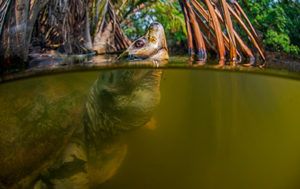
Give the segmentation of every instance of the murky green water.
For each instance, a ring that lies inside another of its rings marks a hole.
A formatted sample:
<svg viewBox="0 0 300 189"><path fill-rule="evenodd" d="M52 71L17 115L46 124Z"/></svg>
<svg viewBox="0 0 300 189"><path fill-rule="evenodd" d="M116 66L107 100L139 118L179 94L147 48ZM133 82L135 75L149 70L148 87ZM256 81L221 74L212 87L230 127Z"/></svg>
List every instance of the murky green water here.
<svg viewBox="0 0 300 189"><path fill-rule="evenodd" d="M130 70L72 73L34 78L7 83L0 85L0 164L1 170L0 179L2 187L12 186L17 183L21 186L46 185L50 183L59 188L71 188L72 184L82 188L116 189L120 188L141 189L190 188L221 189L296 189L300 187L300 117L299 113L300 101L300 81L252 74L200 70L170 70L163 70L162 77L159 70ZM78 144L79 148L73 148L74 144ZM69 167L66 162L75 165ZM97 124L102 126L97 130Z"/></svg>

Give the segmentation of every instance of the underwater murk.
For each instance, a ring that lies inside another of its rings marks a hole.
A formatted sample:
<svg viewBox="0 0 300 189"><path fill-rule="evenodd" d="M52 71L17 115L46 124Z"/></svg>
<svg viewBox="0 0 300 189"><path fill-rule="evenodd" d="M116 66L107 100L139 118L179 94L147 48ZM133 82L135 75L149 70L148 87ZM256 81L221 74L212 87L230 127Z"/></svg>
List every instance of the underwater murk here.
<svg viewBox="0 0 300 189"><path fill-rule="evenodd" d="M209 70L177 69L111 69L111 70L76 72L35 77L0 84L0 178L1 188L93 188L114 189L121 188L136 189L195 188L218 189L296 189L300 187L300 121L299 117L300 91L300 82L295 79L237 72L229 72Z"/></svg>

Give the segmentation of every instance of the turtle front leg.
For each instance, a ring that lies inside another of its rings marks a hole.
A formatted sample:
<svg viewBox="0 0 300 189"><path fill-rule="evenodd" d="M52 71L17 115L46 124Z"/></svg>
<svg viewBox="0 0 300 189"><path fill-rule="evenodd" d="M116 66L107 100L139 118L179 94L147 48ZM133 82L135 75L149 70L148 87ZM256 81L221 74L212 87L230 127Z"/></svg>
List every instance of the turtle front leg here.
<svg viewBox="0 0 300 189"><path fill-rule="evenodd" d="M87 171L87 159L86 152L83 145L79 143L73 142L68 145L65 150L61 158L55 165L51 167L45 172L41 175L39 180L35 183L34 188L35 189L59 188L85 189L89 189L89 175Z"/></svg>

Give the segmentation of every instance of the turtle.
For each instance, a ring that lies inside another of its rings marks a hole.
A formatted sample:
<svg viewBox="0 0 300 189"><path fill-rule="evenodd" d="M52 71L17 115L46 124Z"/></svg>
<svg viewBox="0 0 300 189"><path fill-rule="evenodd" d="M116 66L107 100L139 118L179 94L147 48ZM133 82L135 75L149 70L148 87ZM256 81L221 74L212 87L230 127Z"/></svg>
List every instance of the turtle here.
<svg viewBox="0 0 300 189"><path fill-rule="evenodd" d="M155 63L159 61L160 63L161 64L167 61L169 58L167 43L163 25L158 22L153 22L149 27L146 33L131 44L127 50L122 53L119 57L119 59L126 57L129 60L151 60Z"/></svg>
<svg viewBox="0 0 300 189"><path fill-rule="evenodd" d="M7 121L7 127L0 127L0 166L3 170L0 174L0 188L32 188L36 189L51 188L96 188L111 178L117 171L126 156L127 146L119 137L129 131L140 128L149 122L156 107L160 101L160 82L163 70L157 69L119 69L102 71L87 93L84 104L80 107L83 95L76 91L59 99L53 99L50 94L55 88L50 90L41 87L45 92L35 98L32 104L29 99L24 106L20 101L19 123L14 120ZM168 59L166 42L160 40L165 40L165 36L161 36L162 25L158 23L152 23L145 35L151 44L138 46L140 38L130 46L127 51L131 57L140 57L144 60L155 60L157 65L162 60ZM145 46L151 48L148 58L140 54L139 47L145 51ZM57 119L49 120L43 120L47 114L57 117ZM9 130L9 124L18 125Z"/></svg>

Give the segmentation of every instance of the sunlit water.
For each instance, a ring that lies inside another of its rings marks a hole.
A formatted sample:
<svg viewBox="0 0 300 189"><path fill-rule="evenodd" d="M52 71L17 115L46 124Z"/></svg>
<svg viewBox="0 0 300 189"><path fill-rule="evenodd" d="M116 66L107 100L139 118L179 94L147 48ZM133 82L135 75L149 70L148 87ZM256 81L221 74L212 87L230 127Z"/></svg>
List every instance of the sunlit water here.
<svg viewBox="0 0 300 189"><path fill-rule="evenodd" d="M94 188L113 189L125 188L132 189L155 189L177 188L197 189L201 188L210 189L296 189L300 187L300 117L299 113L300 101L300 81L267 76L242 73L210 71L206 70L175 70L169 69L163 71L160 86L160 103L145 126L128 132L119 132L119 143L126 145L127 151L121 162L105 182ZM40 77L0 84L0 161L1 167L0 180L3 186L10 186L26 177L36 181L42 171L41 165L44 171L54 163L53 154L59 154L62 149L68 142L75 129L81 127L84 108L92 86L98 76L111 71L107 70L96 72L82 72ZM140 98L142 104L148 100ZM104 104L109 108L111 104Z"/></svg>

